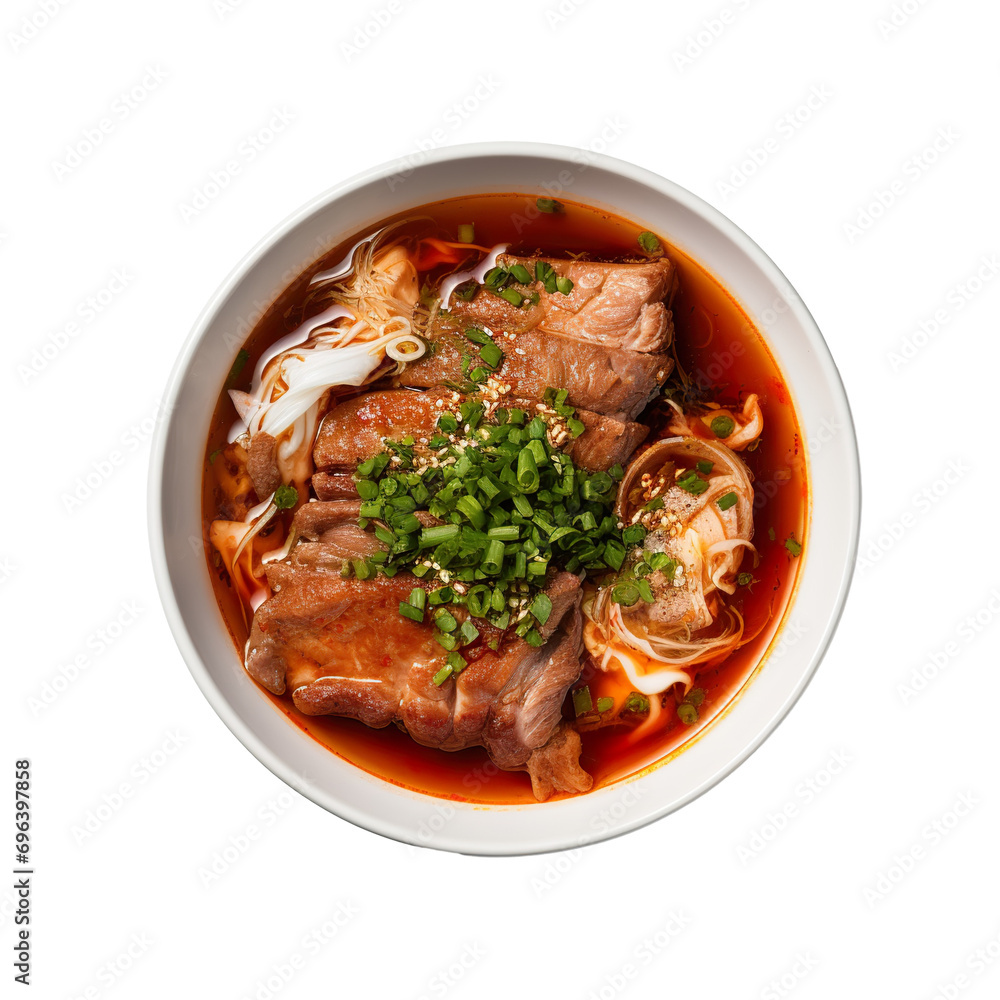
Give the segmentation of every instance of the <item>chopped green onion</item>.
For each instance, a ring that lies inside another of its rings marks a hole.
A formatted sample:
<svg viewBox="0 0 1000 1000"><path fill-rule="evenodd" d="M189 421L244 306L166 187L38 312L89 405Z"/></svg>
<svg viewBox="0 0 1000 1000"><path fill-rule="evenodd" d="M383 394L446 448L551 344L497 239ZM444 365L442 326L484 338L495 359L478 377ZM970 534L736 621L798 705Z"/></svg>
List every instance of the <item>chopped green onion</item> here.
<svg viewBox="0 0 1000 1000"><path fill-rule="evenodd" d="M478 530L482 530L486 524L486 516L479 502L475 497L469 496L462 496L456 503L456 508L468 518Z"/></svg>
<svg viewBox="0 0 1000 1000"><path fill-rule="evenodd" d="M536 198L536 206L541 212L549 214L557 213L562 207L558 201L550 198Z"/></svg>
<svg viewBox="0 0 1000 1000"><path fill-rule="evenodd" d="M694 495L699 495L705 492L708 488L708 482L700 477L693 469L686 471L683 475L676 480L676 485L682 489Z"/></svg>
<svg viewBox="0 0 1000 1000"><path fill-rule="evenodd" d="M225 382L224 389L232 389L236 384L250 356L248 351L242 348L238 351Z"/></svg>
<svg viewBox="0 0 1000 1000"><path fill-rule="evenodd" d="M404 601L399 603L399 614L416 622L423 622L424 618L424 610L416 607Z"/></svg>
<svg viewBox="0 0 1000 1000"><path fill-rule="evenodd" d="M649 712L650 707L650 700L647 696L633 690L626 698L623 707L624 711L639 713Z"/></svg>
<svg viewBox="0 0 1000 1000"><path fill-rule="evenodd" d="M509 268L509 272L518 283L526 285L531 283L532 279L530 272L520 263L516 263Z"/></svg>
<svg viewBox="0 0 1000 1000"><path fill-rule="evenodd" d="M651 232L645 231L638 236L638 243L643 250L648 254L654 254L661 250L660 240Z"/></svg>
<svg viewBox="0 0 1000 1000"><path fill-rule="evenodd" d="M802 551L802 547L800 543L796 541L793 535L789 535L784 544L787 551L794 557L798 557Z"/></svg>
<svg viewBox="0 0 1000 1000"><path fill-rule="evenodd" d="M459 628L459 635L464 645L474 642L479 637L480 633L471 620L466 619Z"/></svg>
<svg viewBox="0 0 1000 1000"><path fill-rule="evenodd" d="M475 235L474 224L459 224L457 230L458 242L471 244L475 242Z"/></svg>
<svg viewBox="0 0 1000 1000"><path fill-rule="evenodd" d="M726 415L721 415L714 418L711 422L710 427L715 436L720 439L728 437L733 431L735 427L735 423L733 419Z"/></svg>
<svg viewBox="0 0 1000 1000"><path fill-rule="evenodd" d="M425 528L420 532L419 540L421 547L427 547L434 546L458 537L461 530L460 526L456 524L447 524Z"/></svg>
<svg viewBox="0 0 1000 1000"><path fill-rule="evenodd" d="M592 696L588 686L585 685L572 691L574 711L577 717L589 713L593 708Z"/></svg>
<svg viewBox="0 0 1000 1000"><path fill-rule="evenodd" d="M491 338L482 330L475 327L464 330L465 337L471 342L481 346L492 342Z"/></svg>
<svg viewBox="0 0 1000 1000"><path fill-rule="evenodd" d="M485 617L491 606L492 594L489 587L482 585L477 585L470 590L466 597L466 606L469 612L472 617L481 618Z"/></svg>
<svg viewBox="0 0 1000 1000"><path fill-rule="evenodd" d="M274 494L273 501L278 510L290 509L296 505L298 501L298 492L296 488L287 484L283 484L277 488Z"/></svg>
<svg viewBox="0 0 1000 1000"><path fill-rule="evenodd" d="M502 568L504 557L504 543L496 539L491 539L488 544L485 554L480 565L482 570L489 575L495 575L499 574Z"/></svg>
<svg viewBox="0 0 1000 1000"><path fill-rule="evenodd" d="M574 286L572 280L567 277L560 276L556 278L556 287L561 294L568 295L571 293Z"/></svg>
<svg viewBox="0 0 1000 1000"><path fill-rule="evenodd" d="M545 640L537 630L538 629L530 629L523 637L525 642L529 645L535 647L539 647L543 645Z"/></svg>
<svg viewBox="0 0 1000 1000"><path fill-rule="evenodd" d="M437 672L432 679L433 683L437 686L441 686L453 673L453 667L449 664L447 664Z"/></svg>
<svg viewBox="0 0 1000 1000"><path fill-rule="evenodd" d="M444 610L439 610L435 615L435 624L442 632L453 632L458 626L458 620L451 614Z"/></svg>
<svg viewBox="0 0 1000 1000"><path fill-rule="evenodd" d="M530 613L540 625L545 625L552 611L552 604L551 600L544 592L540 592L535 597L528 609Z"/></svg>
<svg viewBox="0 0 1000 1000"><path fill-rule="evenodd" d="M520 306L523 300L523 296L517 290L510 288L504 288L497 293L512 305L516 307Z"/></svg>
<svg viewBox="0 0 1000 1000"><path fill-rule="evenodd" d="M697 708L693 705L686 703L681 703L677 708L677 716L684 725L694 725L698 720L699 716Z"/></svg>
<svg viewBox="0 0 1000 1000"><path fill-rule="evenodd" d="M517 480L518 487L525 493L532 493L538 490L540 479L534 456L531 451L525 449L520 452L518 457Z"/></svg>
<svg viewBox="0 0 1000 1000"><path fill-rule="evenodd" d="M612 591L612 597L615 602L621 605L628 606L633 606L638 600L640 595L637 585L629 581L624 581L615 585Z"/></svg>
<svg viewBox="0 0 1000 1000"><path fill-rule="evenodd" d="M696 467L700 473L707 475L714 469L714 463L706 460L696 462Z"/></svg>
<svg viewBox="0 0 1000 1000"><path fill-rule="evenodd" d="M480 349L480 355L484 363L493 368L497 368L503 359L504 355L500 348L491 340L488 344L483 345Z"/></svg>
<svg viewBox="0 0 1000 1000"><path fill-rule="evenodd" d="M614 707L614 699L610 697L600 697L597 701L597 711L602 714L610 710Z"/></svg>
<svg viewBox="0 0 1000 1000"><path fill-rule="evenodd" d="M717 502L718 507L723 511L726 511L738 503L738 495L734 492L729 492L718 499Z"/></svg>
<svg viewBox="0 0 1000 1000"><path fill-rule="evenodd" d="M491 528L486 532L489 538L507 542L519 540L520 534L520 529L514 525L505 525Z"/></svg>

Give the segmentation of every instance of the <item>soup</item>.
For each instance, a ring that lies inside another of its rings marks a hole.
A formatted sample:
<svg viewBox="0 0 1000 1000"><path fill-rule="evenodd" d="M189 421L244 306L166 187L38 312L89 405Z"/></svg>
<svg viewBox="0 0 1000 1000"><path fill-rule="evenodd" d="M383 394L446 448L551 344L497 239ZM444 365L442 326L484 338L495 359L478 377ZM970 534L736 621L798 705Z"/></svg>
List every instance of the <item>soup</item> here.
<svg viewBox="0 0 1000 1000"><path fill-rule="evenodd" d="M424 207L352 237L306 269L266 312L235 359L209 429L203 492L208 560L219 604L249 676L290 720L337 755L388 781L432 795L489 803L526 803L584 793L665 761L718 719L757 670L789 604L807 524L807 478L791 395L760 333L717 280L661 234L584 205L512 194L459 198Z"/></svg>

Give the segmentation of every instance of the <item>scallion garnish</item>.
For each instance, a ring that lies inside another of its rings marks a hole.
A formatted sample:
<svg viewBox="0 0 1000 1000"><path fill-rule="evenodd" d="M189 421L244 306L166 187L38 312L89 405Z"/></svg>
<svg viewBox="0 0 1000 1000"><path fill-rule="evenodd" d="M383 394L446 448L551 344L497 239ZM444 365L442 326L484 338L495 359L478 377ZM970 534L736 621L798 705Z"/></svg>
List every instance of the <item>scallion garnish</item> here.
<svg viewBox="0 0 1000 1000"><path fill-rule="evenodd" d="M556 200L549 198L536 198L536 207L542 212L548 214L552 214L561 210L561 204Z"/></svg>
<svg viewBox="0 0 1000 1000"><path fill-rule="evenodd" d="M676 485L682 489L694 495L699 495L705 492L708 488L708 482L700 477L693 469L689 469L676 479Z"/></svg>
<svg viewBox="0 0 1000 1000"><path fill-rule="evenodd" d="M575 715L578 717L588 713L593 710L593 702L589 686L585 685L572 691L572 696Z"/></svg>
<svg viewBox="0 0 1000 1000"><path fill-rule="evenodd" d="M279 510L285 510L294 507L298 501L298 492L296 488L287 484L283 484L277 488L272 501Z"/></svg>
<svg viewBox="0 0 1000 1000"><path fill-rule="evenodd" d="M660 251L661 247L660 241L652 232L644 231L638 235L638 245L648 254L654 254Z"/></svg>
<svg viewBox="0 0 1000 1000"><path fill-rule="evenodd" d="M452 675L453 669L450 664L446 664L432 678L434 684L440 686Z"/></svg>
<svg viewBox="0 0 1000 1000"><path fill-rule="evenodd" d="M712 431L716 437L722 439L728 437L733 431L735 427L735 423L733 419L727 415L721 415L714 418L711 422L710 426Z"/></svg>
<svg viewBox="0 0 1000 1000"><path fill-rule="evenodd" d="M717 505L722 511L726 511L738 503L738 495L734 492L728 492L717 500Z"/></svg>
<svg viewBox="0 0 1000 1000"><path fill-rule="evenodd" d="M530 645L543 646L551 624L552 602L545 590L554 570L561 568L574 573L620 573L619 596L629 604L653 594L641 577L651 572L657 554L649 554L641 572L626 569L628 547L642 543L647 531L638 524L619 530L613 509L622 468L590 474L549 441L550 419L566 421L571 430L575 409L566 403L567 390L547 389L544 395L548 416L514 407L487 410L482 400L467 399L438 417L437 430L418 453L413 436L384 442L386 451L360 464L355 477L361 502L359 522L385 546L370 558L349 563L345 571L361 580L408 570L421 581L401 607L400 614L418 623L432 617L434 638L449 654L480 637L481 628L471 620L483 619L502 632L509 630ZM464 337L489 357L493 341L485 331L471 327ZM425 511L442 522L425 528L417 514ZM488 635L490 649L498 649L501 638L494 632Z"/></svg>
<svg viewBox="0 0 1000 1000"><path fill-rule="evenodd" d="M626 698L622 709L627 712L641 713L648 712L650 708L649 697L633 690Z"/></svg>

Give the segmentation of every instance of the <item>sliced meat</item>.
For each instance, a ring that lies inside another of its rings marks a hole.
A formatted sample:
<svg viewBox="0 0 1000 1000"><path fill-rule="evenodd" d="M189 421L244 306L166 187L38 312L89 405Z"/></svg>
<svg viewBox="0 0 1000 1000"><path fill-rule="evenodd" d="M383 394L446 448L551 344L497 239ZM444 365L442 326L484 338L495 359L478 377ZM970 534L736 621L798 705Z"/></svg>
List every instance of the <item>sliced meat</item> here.
<svg viewBox="0 0 1000 1000"><path fill-rule="evenodd" d="M621 421L613 417L599 415L579 408L576 415L586 427L585 432L563 449L573 458L575 464L589 471L606 471L616 464L624 464L647 435L649 428L639 423Z"/></svg>
<svg viewBox="0 0 1000 1000"><path fill-rule="evenodd" d="M247 469L258 498L262 501L269 497L283 484L276 460L276 438L265 432L259 432L253 436L248 454Z"/></svg>
<svg viewBox="0 0 1000 1000"><path fill-rule="evenodd" d="M582 746L581 737L575 729L563 724L543 747L533 752L527 761L527 769L531 779L534 796L540 801L546 801L556 792L578 793L589 791L593 784L593 778L579 765Z"/></svg>
<svg viewBox="0 0 1000 1000"><path fill-rule="evenodd" d="M442 407L436 402L440 397L430 393L399 390L391 393L377 392L363 394L339 404L328 412L317 435L314 451L314 463L319 470L351 471L364 460L384 450L384 439L389 438L397 440L410 434L426 437L433 433L434 425Z"/></svg>
<svg viewBox="0 0 1000 1000"><path fill-rule="evenodd" d="M288 560L294 565L305 566L340 572L345 560L363 559L387 548L375 537L372 531L362 529L359 524L361 502L356 496L354 500L315 501L305 504L296 511L292 525L302 539L292 550ZM417 511L415 515L423 527L431 527L444 522L427 511Z"/></svg>
<svg viewBox="0 0 1000 1000"><path fill-rule="evenodd" d="M325 542L304 542L295 547L290 558L265 568L274 595L257 610L247 650L247 670L262 686L279 695L289 689L296 707L306 715L332 714L354 718L378 729L395 721L419 743L451 751L483 744L500 768L525 769L533 753L546 745L560 724L562 700L580 673L582 644L581 591L575 575L558 573L547 590L554 607L542 633L546 643L536 649L515 639L496 653L487 649L469 652L471 663L458 675L438 687L432 679L445 663L448 655L435 640L432 622L417 623L398 615L398 605L418 582L409 574L363 581L342 579L338 573L296 555L299 549L314 550Z"/></svg>
<svg viewBox="0 0 1000 1000"><path fill-rule="evenodd" d="M346 471L328 472L330 467L338 470L355 467L360 462L383 450L385 437L398 439L412 434L417 440L417 451L434 431L435 423L445 401L436 393L399 389L372 393L336 406L327 416L320 430L314 452L314 460L318 468L326 470L313 475L312 485L320 500L357 499L357 492L353 478ZM604 471L626 460L649 432L645 426L581 409L576 413L587 429L580 437L565 443L564 449L578 465L590 471ZM517 405L532 410L536 404L532 401L505 397L505 405Z"/></svg>
<svg viewBox="0 0 1000 1000"><path fill-rule="evenodd" d="M354 499L358 497L355 481L352 473L342 472L318 471L313 474L311 481L312 486L319 500L324 501Z"/></svg>
<svg viewBox="0 0 1000 1000"><path fill-rule="evenodd" d="M534 329L519 333L511 340L497 338L506 353L497 376L511 386L513 395L523 398L541 399L547 388L567 388L569 405L625 420L632 420L657 392L673 368L673 360L667 355L611 348ZM468 355L470 345L459 332L442 329L435 333L435 350L406 368L395 380L396 384L424 388L460 384L466 379L461 367L463 354Z"/></svg>
<svg viewBox="0 0 1000 1000"><path fill-rule="evenodd" d="M644 352L664 351L673 339L674 328L669 303L676 285L675 267L667 257L636 263L587 262L549 258L530 258L504 254L498 258L498 264L507 268L520 263L533 277L538 260L549 265L558 276L568 278L574 283L570 293L546 292L541 282L533 281L526 288L539 295L539 303L527 308L514 306L499 296L483 288L469 303L453 296L446 307L454 314L494 329L515 332L537 328L611 348L624 348Z"/></svg>
<svg viewBox="0 0 1000 1000"><path fill-rule="evenodd" d="M581 592L577 578L570 573L559 573L546 590L554 606L542 634L548 641L536 650L522 643L515 644L519 662L491 707L491 716L487 724L485 743L494 761L501 767L525 766L529 754L524 753L525 748L537 749L546 743L560 721L562 703L569 687L579 676L581 668L582 638Z"/></svg>

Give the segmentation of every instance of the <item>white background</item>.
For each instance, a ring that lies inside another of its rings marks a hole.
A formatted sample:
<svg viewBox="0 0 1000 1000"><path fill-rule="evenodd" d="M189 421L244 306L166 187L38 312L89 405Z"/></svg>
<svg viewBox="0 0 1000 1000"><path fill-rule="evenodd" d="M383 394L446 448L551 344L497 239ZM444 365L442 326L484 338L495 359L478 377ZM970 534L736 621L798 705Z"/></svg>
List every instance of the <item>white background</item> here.
<svg viewBox="0 0 1000 1000"><path fill-rule="evenodd" d="M2 774L24 755L33 761L34 991L47 997L555 996L560 997L987 997L1000 990L998 735L995 407L998 225L996 106L1000 12L985 0L864 1L700 0L682 5L593 1L559 7L394 0L350 7L311 0L181 0L171 3L10 1L0 16L5 140L0 235L4 298L3 426L6 432L2 561L6 691ZM145 501L149 440L163 383L193 320L226 273L263 234L310 197L360 170L428 145L525 138L600 149L668 176L720 207L772 255L811 307L842 371L858 425L864 476L862 555L844 620L816 679L781 728L731 778L679 813L625 838L567 855L487 860L408 848L351 827L286 789L228 733L188 676L159 608L147 555ZM0 887L5 982L11 980L12 890ZM13 867L11 794L3 792L0 864ZM206 199L216 172L230 173L222 193ZM82 502L73 493L88 474L98 485ZM87 156L87 137L104 118L108 127Z"/></svg>

